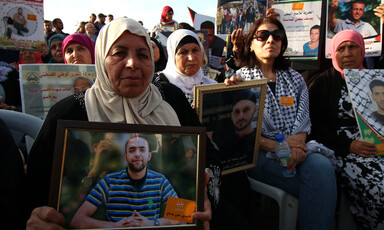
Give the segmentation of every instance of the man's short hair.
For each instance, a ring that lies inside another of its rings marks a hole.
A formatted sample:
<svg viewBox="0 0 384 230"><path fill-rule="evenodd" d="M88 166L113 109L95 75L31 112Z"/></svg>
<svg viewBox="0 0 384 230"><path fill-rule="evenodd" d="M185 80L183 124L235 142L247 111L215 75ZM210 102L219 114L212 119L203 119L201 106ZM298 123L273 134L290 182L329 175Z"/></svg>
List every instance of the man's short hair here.
<svg viewBox="0 0 384 230"><path fill-rule="evenodd" d="M44 23L51 23L51 24L53 23L49 20L44 20Z"/></svg>
<svg viewBox="0 0 384 230"><path fill-rule="evenodd" d="M310 32L314 29L319 29L320 31L320 26L319 25L315 25L311 27Z"/></svg>
<svg viewBox="0 0 384 230"><path fill-rule="evenodd" d="M364 8L366 5L367 4L363 1L361 0L355 0L351 2L351 9L352 9L354 4L356 3L360 4L364 4Z"/></svg>
<svg viewBox="0 0 384 230"><path fill-rule="evenodd" d="M126 141L125 146L125 153L127 153L127 145L129 141L133 138L141 138L145 139L148 145L148 152L151 152L156 149L157 148L155 148L157 144L156 139L154 135L146 134L142 134L134 133L136 134L132 134L132 136Z"/></svg>
<svg viewBox="0 0 384 230"><path fill-rule="evenodd" d="M55 25L57 24L59 20L62 20L59 18L55 18L55 20L54 18L52 22L54 26Z"/></svg>
<svg viewBox="0 0 384 230"><path fill-rule="evenodd" d="M384 87L384 81L376 79L372 80L369 84L369 87L372 93L373 93L373 88L377 86L381 86Z"/></svg>
<svg viewBox="0 0 384 230"><path fill-rule="evenodd" d="M201 24L200 28L203 29L214 29L214 23L210 21L205 21L202 23Z"/></svg>

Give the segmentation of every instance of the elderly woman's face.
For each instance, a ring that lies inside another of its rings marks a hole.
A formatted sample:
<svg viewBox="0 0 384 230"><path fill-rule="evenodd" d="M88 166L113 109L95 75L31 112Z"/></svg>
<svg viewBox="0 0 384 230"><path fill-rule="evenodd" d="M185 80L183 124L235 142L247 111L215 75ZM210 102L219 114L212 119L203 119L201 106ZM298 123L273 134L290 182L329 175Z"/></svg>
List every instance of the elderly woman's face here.
<svg viewBox="0 0 384 230"><path fill-rule="evenodd" d="M362 62L362 52L360 46L353 42L348 41L340 44L336 50L335 55L335 57L339 67L342 69L355 69L359 67Z"/></svg>
<svg viewBox="0 0 384 230"><path fill-rule="evenodd" d="M60 63L64 63L64 59L62 51L62 42L61 40L57 40L52 42L50 47L51 49L51 54L53 58L54 58L56 62Z"/></svg>
<svg viewBox="0 0 384 230"><path fill-rule="evenodd" d="M183 74L189 76L194 76L199 70L200 69L203 57L203 53L201 49L200 50L200 46L194 43L188 43L181 47L177 52L175 56L175 60L176 68Z"/></svg>
<svg viewBox="0 0 384 230"><path fill-rule="evenodd" d="M105 67L107 75L112 86L116 93L123 97L132 98L136 97L143 93L149 84L152 72L152 62L150 48L148 47L144 37L138 36L125 31L114 43L107 54L105 61Z"/></svg>
<svg viewBox="0 0 384 230"><path fill-rule="evenodd" d="M65 55L65 59L68 64L92 64L92 59L91 54L89 50L86 46L76 43L74 44L72 44L66 47L64 57Z"/></svg>
<svg viewBox="0 0 384 230"><path fill-rule="evenodd" d="M21 54L22 59L25 64L31 64L36 63L36 56L34 52L33 51L29 51L25 50L26 51L22 51Z"/></svg>

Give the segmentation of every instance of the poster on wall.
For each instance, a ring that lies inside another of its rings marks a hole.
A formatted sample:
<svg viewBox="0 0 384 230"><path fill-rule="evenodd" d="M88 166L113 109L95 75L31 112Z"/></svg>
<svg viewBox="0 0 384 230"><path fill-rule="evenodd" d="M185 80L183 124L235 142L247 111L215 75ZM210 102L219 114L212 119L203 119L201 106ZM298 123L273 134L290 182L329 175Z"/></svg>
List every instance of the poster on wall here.
<svg viewBox="0 0 384 230"><path fill-rule="evenodd" d="M322 0L311 0L309 1L273 1L271 7L275 9L275 12L279 14L278 18L283 25L286 31L288 42L288 46L284 55L292 57L300 57L304 56L307 59L316 60L318 55L320 31Z"/></svg>
<svg viewBox="0 0 384 230"><path fill-rule="evenodd" d="M380 56L382 44L381 38L382 30L382 23L380 17L376 16L372 10L384 2L383 0L348 1L336 0L328 0L327 23L326 34L327 32L326 41L326 57L331 59L330 48L329 48L332 37L338 32L349 29L355 30L363 36L365 43L365 57L369 57Z"/></svg>
<svg viewBox="0 0 384 230"><path fill-rule="evenodd" d="M0 14L2 18L2 23L0 23L0 48L5 49L14 49L18 50L23 49L36 50L39 45L44 44L43 15L44 17L43 4L43 0L0 0Z"/></svg>
<svg viewBox="0 0 384 230"><path fill-rule="evenodd" d="M43 119L45 118L49 110L55 103L68 96L85 90L91 86L96 78L95 65L62 64L25 64L20 66L20 85L22 100L22 112L33 115Z"/></svg>
<svg viewBox="0 0 384 230"><path fill-rule="evenodd" d="M360 70L356 69L346 69L344 73L348 88L349 93L352 103L362 139L362 140L376 145L377 155L384 155L384 69L364 69Z"/></svg>
<svg viewBox="0 0 384 230"><path fill-rule="evenodd" d="M266 16L266 4L267 0L258 0L260 1L252 0L218 0L217 10L216 15L216 34L222 34L229 35L236 29L243 29L244 33L248 31L256 19Z"/></svg>

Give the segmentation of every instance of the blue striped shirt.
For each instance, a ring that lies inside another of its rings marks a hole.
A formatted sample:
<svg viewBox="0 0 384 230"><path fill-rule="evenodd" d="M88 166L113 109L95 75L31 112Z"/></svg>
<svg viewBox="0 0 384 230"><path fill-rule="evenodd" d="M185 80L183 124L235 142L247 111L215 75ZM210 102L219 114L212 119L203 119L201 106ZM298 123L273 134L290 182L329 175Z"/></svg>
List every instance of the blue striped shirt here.
<svg viewBox="0 0 384 230"><path fill-rule="evenodd" d="M102 179L98 183L89 194L86 199L89 202L98 207L105 206L106 210L106 216L107 220L115 222L132 215L134 210L149 219L152 220L159 218L160 210L161 206L166 204L168 197L176 197L177 195L172 186L165 176L161 174L148 169L146 175L146 179L142 186L139 188L134 187L128 174L127 173L127 168L116 172L108 174Z"/></svg>

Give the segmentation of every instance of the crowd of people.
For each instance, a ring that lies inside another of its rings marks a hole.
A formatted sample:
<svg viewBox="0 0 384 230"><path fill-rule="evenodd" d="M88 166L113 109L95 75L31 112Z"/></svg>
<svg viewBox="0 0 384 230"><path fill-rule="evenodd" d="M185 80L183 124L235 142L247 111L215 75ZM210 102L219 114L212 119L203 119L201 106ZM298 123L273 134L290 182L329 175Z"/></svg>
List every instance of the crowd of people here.
<svg viewBox="0 0 384 230"><path fill-rule="evenodd" d="M336 213L338 196L343 191L351 203L351 212L359 229L384 229L384 158L377 155L376 146L361 139L344 77L343 69L364 69L365 46L363 36L354 30L346 29L338 31L331 41L332 66L307 82L300 73L292 68L287 58L283 56L288 44L285 29L272 10L267 11L266 17L255 16L255 12L235 8L231 15L237 15L235 21L225 19L227 9L218 9L224 16L217 25L220 30L232 32L230 39L227 68L233 69L233 74L219 81L231 85L254 79L267 79L267 87L257 163L256 167L224 176L220 175L222 168L220 150L207 137L206 156L206 175L203 210L195 211L191 216L203 222L204 229L254 229L249 213L251 194L247 176L279 188L299 199L299 229L332 229ZM138 22L129 18L113 19L113 15L98 14L92 14L88 22L82 22L76 32L70 35L63 32L63 22L59 19L44 22L46 46L40 46L38 51L21 50L19 64L59 63L74 64L95 64L97 78L94 83L84 80L77 86L74 94L58 102L51 108L37 137L26 161L27 168L24 189L29 193L22 200L24 206L6 216L15 219L18 215L20 229L62 229L66 218L48 204L58 119L67 120L177 126L202 126L194 109L194 85L217 84L217 80L206 75L204 70L210 63L217 44L221 42L214 37L212 24L202 25L210 37L208 57L201 40L190 26L173 20L173 9L167 5L161 13L160 22L150 33ZM181 223L162 218L159 209L148 210L152 204L128 211L119 206L117 213L109 196L113 197L113 189L120 191L120 185L109 187L119 180L134 184L135 191L143 197L146 191L155 188L141 187L146 180L160 180L166 188L161 187L161 202L167 202L168 197L178 197L170 182L163 175L146 168L151 158L148 141L143 137L137 136L126 141L124 155L129 167L99 179L70 223L70 227L89 228L152 226ZM282 176L275 152L276 134L283 134L292 151L288 169L297 173L290 178ZM96 220L91 215L101 206L107 206L106 221ZM161 32L170 32L165 49L156 37ZM14 109L20 105L2 101L0 105L2 109ZM253 23L247 25L247 14L252 14ZM315 26L310 32L320 33L321 27ZM131 200L129 192L118 194ZM381 4L376 12L383 13L384 9ZM289 103L282 103L283 98L291 98ZM243 35L244 27L249 27L247 33ZM341 23L335 18L335 27ZM254 9L252 1L249 10ZM19 154L16 147L13 154ZM251 104L253 111L257 105Z"/></svg>

